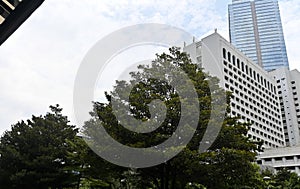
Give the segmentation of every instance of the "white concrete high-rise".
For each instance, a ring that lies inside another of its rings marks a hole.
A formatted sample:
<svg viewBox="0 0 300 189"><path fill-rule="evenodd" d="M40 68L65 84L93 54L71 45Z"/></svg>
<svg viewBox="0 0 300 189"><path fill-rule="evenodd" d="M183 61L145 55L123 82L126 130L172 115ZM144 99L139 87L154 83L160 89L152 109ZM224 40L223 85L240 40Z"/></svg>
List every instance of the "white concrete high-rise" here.
<svg viewBox="0 0 300 189"><path fill-rule="evenodd" d="M293 146L300 145L300 132L299 134L300 126L300 88L300 74L298 70L294 70L290 71L286 68L280 68L269 73L276 81L277 85L280 102L283 121L284 130L285 134L285 139L288 146Z"/></svg>
<svg viewBox="0 0 300 189"><path fill-rule="evenodd" d="M285 146L284 132L280 110L280 103L277 91L277 82L264 70L222 37L216 32L199 41L184 47L184 51L189 53L192 58L207 72L211 75L220 78L220 86L227 90L232 92L233 96L231 103L231 115L240 117L245 122L253 123L249 131L248 134L252 139L264 141L264 148L280 147Z"/></svg>

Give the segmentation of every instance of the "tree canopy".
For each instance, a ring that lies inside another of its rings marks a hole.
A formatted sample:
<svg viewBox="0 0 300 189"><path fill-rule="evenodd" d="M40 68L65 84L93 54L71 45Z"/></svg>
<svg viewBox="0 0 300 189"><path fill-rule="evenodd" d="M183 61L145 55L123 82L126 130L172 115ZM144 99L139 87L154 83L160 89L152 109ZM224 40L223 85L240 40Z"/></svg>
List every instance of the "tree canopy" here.
<svg viewBox="0 0 300 189"><path fill-rule="evenodd" d="M78 132L75 126L68 124L68 119L61 114L62 109L58 106L50 106L51 111L44 116L32 116L32 119L26 121L21 121L14 125L12 125L11 131L6 131L1 138L0 143L0 182L1 188L60 188L64 186L73 186L76 181L76 173L67 169L71 164L68 158L69 145L68 141L74 141Z"/></svg>
<svg viewBox="0 0 300 189"><path fill-rule="evenodd" d="M250 187L259 182L258 173L258 167L254 164L256 153L260 148L260 143L252 141L246 135L250 125L246 123L239 122L238 118L229 116L230 107L227 103L227 112L218 137L209 149L204 153L199 153L199 145L209 122L211 118L212 111L211 106L211 93L217 93L223 89L219 87L217 78L210 76L206 73L196 64L192 63L188 55L174 47L169 49L170 53L164 53L157 56L150 66L139 66L139 71L131 73L132 80L128 82L124 81L117 81L116 85L111 93L106 93L108 103L95 102L91 120L87 121L84 127L84 134L89 138L94 138L98 137L95 133L95 128L101 126L105 127L106 131L117 141L125 145L137 148L147 147L152 145L156 145L164 141L173 134L180 119L181 112L180 105L180 98L175 89L165 81L154 79L147 75L157 73L163 73L166 68L165 62L170 63L184 71L192 82L196 89L200 112L196 120L198 120L198 126L192 139L184 150L175 157L168 161L159 165L152 167L134 170L134 175L140 178L139 187L159 188L163 189L172 188L179 188L190 187L200 185L210 188L233 188ZM146 120L151 117L148 105L153 100L157 99L161 100L165 103L167 111L166 118L159 128L150 133L143 134L131 131L121 125L113 111L112 99L123 99L119 102L130 106L125 115L131 115L137 119ZM123 98L128 88L132 88L128 101ZM231 100L229 92L227 102Z"/></svg>

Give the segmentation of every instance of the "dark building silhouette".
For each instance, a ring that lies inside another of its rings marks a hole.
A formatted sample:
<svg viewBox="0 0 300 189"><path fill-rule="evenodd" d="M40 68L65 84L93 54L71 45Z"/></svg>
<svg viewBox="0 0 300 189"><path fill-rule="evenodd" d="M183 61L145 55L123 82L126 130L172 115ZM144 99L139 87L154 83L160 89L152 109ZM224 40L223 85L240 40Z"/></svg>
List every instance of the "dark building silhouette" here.
<svg viewBox="0 0 300 189"><path fill-rule="evenodd" d="M18 29L21 24L41 5L44 1L45 0L0 0L0 45L2 45L9 37L14 31Z"/></svg>

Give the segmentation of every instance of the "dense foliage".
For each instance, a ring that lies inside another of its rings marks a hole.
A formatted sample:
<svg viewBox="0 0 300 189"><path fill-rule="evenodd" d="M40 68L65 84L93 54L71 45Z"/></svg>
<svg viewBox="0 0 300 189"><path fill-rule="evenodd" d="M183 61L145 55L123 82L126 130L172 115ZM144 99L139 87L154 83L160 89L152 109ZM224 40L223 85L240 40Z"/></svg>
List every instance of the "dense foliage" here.
<svg viewBox="0 0 300 189"><path fill-rule="evenodd" d="M206 74L197 65L192 63L187 54L180 52L178 48L171 48L169 54L164 53L160 55L159 54L151 66L140 66L140 71L131 73L132 79L130 82L118 81L112 93L106 95L108 103L94 103L94 111L90 114L94 117L84 125L84 133L91 138L96 138L95 132L95 128L99 127L99 121L112 136L121 143L129 146L140 147L147 147L163 141L172 135L177 125L180 118L179 98L174 88L164 82L153 79L147 75L155 73L163 73L166 68L165 62L169 62L178 67L186 73L195 87L198 97L200 114L195 116L199 116L198 126L193 138L186 148L174 158L162 164L149 168L130 170L133 176L140 181L136 183L138 188L159 188L163 189L172 188L180 188L202 186L210 188L232 188L251 187L262 183L258 175L258 167L254 164L256 153L260 148L260 143L251 141L246 135L250 124L238 122L238 118L233 118L228 115L229 107L219 135L217 139L207 152L203 153L199 153L199 145L209 122L211 113L211 93L219 94L222 89L218 85L218 80ZM133 89L130 94L129 101L121 101L125 104L131 104L130 109L127 113L137 118L146 120L150 118L148 106L151 100L158 99L163 100L167 107L167 117L159 129L149 135L132 132L123 127L119 123L112 110L112 98L119 99L124 95L124 91L132 84L136 84ZM222 110L222 104L218 109ZM133 81L143 81L137 83Z"/></svg>
<svg viewBox="0 0 300 189"><path fill-rule="evenodd" d="M67 169L72 165L68 158L68 151L70 147L67 141L74 141L77 137L78 130L73 126L68 124L68 119L61 114L62 109L58 106L50 106L51 112L42 117L33 116L31 120L18 122L17 124L13 125L11 131L6 131L1 138L0 143L0 184L1 188L58 188L72 186L77 182L77 178L76 173L71 169Z"/></svg>

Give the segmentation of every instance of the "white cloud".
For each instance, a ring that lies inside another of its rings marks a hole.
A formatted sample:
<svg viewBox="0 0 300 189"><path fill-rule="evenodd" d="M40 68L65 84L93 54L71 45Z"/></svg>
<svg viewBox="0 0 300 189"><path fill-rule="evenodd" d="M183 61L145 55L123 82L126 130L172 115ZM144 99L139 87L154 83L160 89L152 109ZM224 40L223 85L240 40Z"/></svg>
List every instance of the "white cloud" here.
<svg viewBox="0 0 300 189"><path fill-rule="evenodd" d="M299 51L300 37L299 33L300 29L300 4L299 0L283 0L279 2L279 3L282 21L284 34L285 38L290 67L292 69L296 69L300 70L300 55Z"/></svg>

